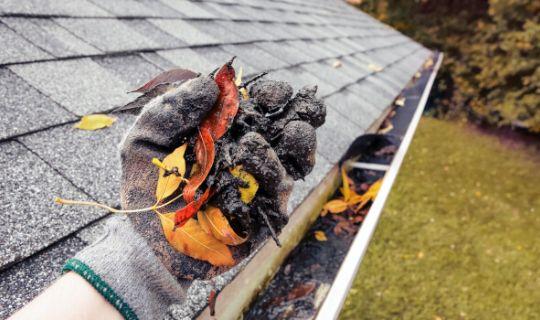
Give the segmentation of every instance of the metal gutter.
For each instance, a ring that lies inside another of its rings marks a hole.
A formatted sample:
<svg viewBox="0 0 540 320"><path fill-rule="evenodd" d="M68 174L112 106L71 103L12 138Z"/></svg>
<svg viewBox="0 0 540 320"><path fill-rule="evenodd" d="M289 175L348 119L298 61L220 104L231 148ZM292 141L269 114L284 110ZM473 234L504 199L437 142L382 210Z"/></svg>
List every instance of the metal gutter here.
<svg viewBox="0 0 540 320"><path fill-rule="evenodd" d="M380 218L383 209L389 194L413 137L427 101L434 81L443 58L443 54L440 53L420 99L413 117L398 150L395 155L393 160L385 175L383 182L377 196L370 209L345 258L324 301L319 310L316 317L317 320L337 319L350 289L354 281L357 272Z"/></svg>

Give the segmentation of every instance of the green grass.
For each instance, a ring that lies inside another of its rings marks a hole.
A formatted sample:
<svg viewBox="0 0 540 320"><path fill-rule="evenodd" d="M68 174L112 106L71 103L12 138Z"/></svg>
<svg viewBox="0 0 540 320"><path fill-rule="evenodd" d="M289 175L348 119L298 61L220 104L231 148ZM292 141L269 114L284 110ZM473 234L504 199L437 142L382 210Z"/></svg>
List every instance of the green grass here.
<svg viewBox="0 0 540 320"><path fill-rule="evenodd" d="M486 135L461 124L424 118L421 122L392 191L380 222L341 315L341 319L540 319L540 157L529 147L503 145L497 137Z"/></svg>

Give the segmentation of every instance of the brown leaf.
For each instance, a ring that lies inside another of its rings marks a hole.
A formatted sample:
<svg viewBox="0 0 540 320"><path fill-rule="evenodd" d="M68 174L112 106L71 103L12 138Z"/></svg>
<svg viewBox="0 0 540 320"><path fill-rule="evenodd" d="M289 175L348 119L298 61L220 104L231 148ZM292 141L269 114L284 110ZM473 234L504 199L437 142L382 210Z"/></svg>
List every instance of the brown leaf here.
<svg viewBox="0 0 540 320"><path fill-rule="evenodd" d="M334 234L339 235L343 233L352 234L356 231L356 229L352 223L348 220L341 220L343 221L339 221L333 229Z"/></svg>
<svg viewBox="0 0 540 320"><path fill-rule="evenodd" d="M162 162L156 159L153 159L153 163L159 166L159 174L156 192L156 198L158 202L168 197L176 191L184 178L186 167L184 156L188 144L184 144L177 148L170 154L166 156Z"/></svg>
<svg viewBox="0 0 540 320"><path fill-rule="evenodd" d="M192 218L188 220L182 227L175 228L175 224L174 220L175 212L159 214L165 237L171 246L178 251L193 258L206 261L215 266L233 266L235 262L229 249L226 245L220 242L214 237L203 230L198 221Z"/></svg>
<svg viewBox="0 0 540 320"><path fill-rule="evenodd" d="M172 83L182 81L186 81L190 79L196 78L199 74L187 69L177 68L170 70L166 71L158 75L146 83L142 86L130 92L134 92L145 93L151 90L155 87L161 84L168 83Z"/></svg>
<svg viewBox="0 0 540 320"><path fill-rule="evenodd" d="M221 242L228 245L238 245L244 243L247 239L247 237L245 238L240 237L232 228L220 209L209 205L205 211L199 211L197 215L199 223L203 229L214 237Z"/></svg>

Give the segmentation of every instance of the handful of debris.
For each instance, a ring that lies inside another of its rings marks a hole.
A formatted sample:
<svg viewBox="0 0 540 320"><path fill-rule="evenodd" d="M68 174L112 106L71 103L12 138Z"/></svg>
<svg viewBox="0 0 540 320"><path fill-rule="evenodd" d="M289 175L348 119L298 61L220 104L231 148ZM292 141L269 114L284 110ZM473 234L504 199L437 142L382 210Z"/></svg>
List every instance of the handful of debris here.
<svg viewBox="0 0 540 320"><path fill-rule="evenodd" d="M182 278L207 278L226 269L245 257L259 244L270 235L279 246L278 235L288 219L286 209L293 182L308 175L315 164L316 137L315 129L324 123L326 112L323 102L315 96L318 87L304 87L295 96L289 83L262 79L263 73L243 83L232 66L233 59L209 75L203 75L184 69L175 69L162 73L135 91L143 94L119 111L143 109L124 141L121 152L122 170L122 206L136 230L145 238L165 266L175 275Z"/></svg>

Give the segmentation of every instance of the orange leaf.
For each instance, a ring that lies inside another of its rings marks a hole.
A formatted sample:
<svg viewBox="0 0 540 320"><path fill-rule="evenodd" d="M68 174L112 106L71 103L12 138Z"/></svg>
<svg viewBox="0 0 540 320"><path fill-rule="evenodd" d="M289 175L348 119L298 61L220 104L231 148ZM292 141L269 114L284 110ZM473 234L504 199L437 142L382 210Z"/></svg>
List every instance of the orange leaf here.
<svg viewBox="0 0 540 320"><path fill-rule="evenodd" d="M197 163L199 167L199 170L195 172L193 176L190 177L189 181L184 188L183 195L184 200L188 203L194 201L195 193L205 180L209 173L213 165L215 154L214 141L210 132L208 129L201 127L199 130L199 135L195 145L195 152Z"/></svg>
<svg viewBox="0 0 540 320"><path fill-rule="evenodd" d="M226 245L220 242L210 234L209 234L202 229L198 221L192 218L188 220L182 227L175 228L174 215L176 214L172 211L171 213L159 214L165 237L171 246L178 251L193 258L206 261L215 266L233 266L235 262L229 249Z"/></svg>
<svg viewBox="0 0 540 320"><path fill-rule="evenodd" d="M324 231L318 230L314 232L314 235L317 241L323 242L328 240L326 234L325 235Z"/></svg>
<svg viewBox="0 0 540 320"><path fill-rule="evenodd" d="M323 210L336 214L336 213L340 213L346 210L348 206L347 202L344 201L339 199L335 199L337 200L332 200L328 202L323 206Z"/></svg>
<svg viewBox="0 0 540 320"><path fill-rule="evenodd" d="M351 195L351 192L349 183L349 179L346 173L344 166L341 167L342 183L342 187L341 191L344 197L344 201L348 201Z"/></svg>
<svg viewBox="0 0 540 320"><path fill-rule="evenodd" d="M245 238L240 237L232 228L220 209L215 207L208 206L205 211L199 211L197 215L198 216L198 220L202 228L208 233L213 235L217 239L221 242L228 245L238 245L244 243L247 239L247 237Z"/></svg>
<svg viewBox="0 0 540 320"><path fill-rule="evenodd" d="M159 163L159 174L156 192L156 197L158 201L166 198L173 194L178 188L183 180L186 169L186 163L184 157L184 153L188 144L184 144L177 148L170 154L165 157L163 161ZM172 170L176 168L177 175L174 173L166 175L166 170Z"/></svg>
<svg viewBox="0 0 540 320"><path fill-rule="evenodd" d="M362 195L363 199L355 209L355 212L357 212L363 208L369 201L373 201L375 198L379 190L382 183L382 179L379 179L371 185L367 191Z"/></svg>
<svg viewBox="0 0 540 320"><path fill-rule="evenodd" d="M175 224L178 226L182 226L188 219L192 218L195 214L206 201L210 197L211 193L210 189L207 189L200 198L189 203L184 207L180 209L175 212Z"/></svg>

